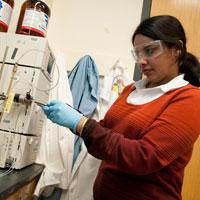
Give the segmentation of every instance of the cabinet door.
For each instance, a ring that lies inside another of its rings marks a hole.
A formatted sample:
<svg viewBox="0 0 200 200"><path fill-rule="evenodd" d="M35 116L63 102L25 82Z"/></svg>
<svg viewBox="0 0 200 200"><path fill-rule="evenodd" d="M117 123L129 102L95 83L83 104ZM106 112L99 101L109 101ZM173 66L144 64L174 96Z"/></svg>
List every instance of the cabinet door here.
<svg viewBox="0 0 200 200"><path fill-rule="evenodd" d="M187 41L187 45L188 51L200 58L200 41L199 43L200 37L200 33L199 29L200 21L200 1L198 0L152 0L151 15L151 16L163 14L167 14L175 16L180 20L184 27L186 32Z"/></svg>
<svg viewBox="0 0 200 200"><path fill-rule="evenodd" d="M187 45L188 51L200 58L200 41L199 43L200 35L199 27L200 15L200 0L152 0L151 15L152 16L164 14L167 14L175 16L180 20L183 25L185 29L187 40ZM183 200L199 200L200 198L200 161L200 137L194 147L193 155L189 164L185 170L185 174L182 192Z"/></svg>
<svg viewBox="0 0 200 200"><path fill-rule="evenodd" d="M33 198L33 193L38 180L38 178L36 178L30 182L22 187L20 188L15 192L5 199L6 200L32 200Z"/></svg>
<svg viewBox="0 0 200 200"><path fill-rule="evenodd" d="M200 137L195 144L194 147L193 154L191 160L186 168L185 173L183 188L182 192L183 200L199 200L200 198Z"/></svg>

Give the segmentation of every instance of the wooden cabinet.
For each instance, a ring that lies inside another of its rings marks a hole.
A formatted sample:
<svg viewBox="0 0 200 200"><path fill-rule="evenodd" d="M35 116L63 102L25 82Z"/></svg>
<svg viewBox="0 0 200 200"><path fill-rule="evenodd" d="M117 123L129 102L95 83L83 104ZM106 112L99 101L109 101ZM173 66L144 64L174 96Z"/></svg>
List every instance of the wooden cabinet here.
<svg viewBox="0 0 200 200"><path fill-rule="evenodd" d="M4 200L32 200L33 198L33 193L37 183L38 179L39 178L37 178L33 179L33 180L22 187L20 188Z"/></svg>
<svg viewBox="0 0 200 200"><path fill-rule="evenodd" d="M159 15L164 14L176 16L181 22L183 24L186 34L188 51L200 58L200 42L198 42L200 37L199 25L200 17L200 1L198 0L152 0L151 12L151 16Z"/></svg>
<svg viewBox="0 0 200 200"><path fill-rule="evenodd" d="M193 152L192 157L188 165L185 170L185 174L184 178L182 194L183 198L183 200L199 200L200 198L200 160L200 139L199 137L196 143L195 143Z"/></svg>
<svg viewBox="0 0 200 200"><path fill-rule="evenodd" d="M0 179L0 200L33 200L32 196L34 192L37 183L42 172L45 166L37 164L33 164L31 165L19 170L14 170L16 169L11 170L9 174L5 173L9 170L5 169L0 169L0 174L6 174L5 176L1 176Z"/></svg>

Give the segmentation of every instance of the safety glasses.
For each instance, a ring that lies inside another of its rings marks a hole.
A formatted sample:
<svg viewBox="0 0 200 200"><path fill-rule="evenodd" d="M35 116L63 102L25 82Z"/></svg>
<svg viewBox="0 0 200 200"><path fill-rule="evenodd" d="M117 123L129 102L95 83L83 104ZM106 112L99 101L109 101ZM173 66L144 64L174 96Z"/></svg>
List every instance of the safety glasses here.
<svg viewBox="0 0 200 200"><path fill-rule="evenodd" d="M164 50L163 45L161 40L157 40L147 43L141 44L143 45L134 46L132 51L131 51L134 58L136 62L138 62L142 59L150 59L155 58L164 52Z"/></svg>

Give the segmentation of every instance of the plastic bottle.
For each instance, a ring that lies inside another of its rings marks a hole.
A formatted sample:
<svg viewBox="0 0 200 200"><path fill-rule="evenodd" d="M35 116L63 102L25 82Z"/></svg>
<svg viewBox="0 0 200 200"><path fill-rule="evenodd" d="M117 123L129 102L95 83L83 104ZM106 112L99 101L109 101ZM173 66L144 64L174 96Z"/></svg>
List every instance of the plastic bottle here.
<svg viewBox="0 0 200 200"><path fill-rule="evenodd" d="M14 5L14 0L0 0L0 32L7 32L11 17Z"/></svg>
<svg viewBox="0 0 200 200"><path fill-rule="evenodd" d="M18 22L16 33L18 34L22 34L36 36L45 37L46 35L48 23L50 15L50 9L46 3L46 1L44 0L26 0L22 5Z"/></svg>

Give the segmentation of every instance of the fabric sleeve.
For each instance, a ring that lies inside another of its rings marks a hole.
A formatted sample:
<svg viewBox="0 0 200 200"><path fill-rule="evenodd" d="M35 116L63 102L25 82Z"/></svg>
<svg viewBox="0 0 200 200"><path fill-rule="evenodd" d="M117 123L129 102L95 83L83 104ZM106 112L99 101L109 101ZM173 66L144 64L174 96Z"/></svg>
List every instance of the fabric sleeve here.
<svg viewBox="0 0 200 200"><path fill-rule="evenodd" d="M122 134L112 131L102 126L94 120L89 120L86 127L84 129L82 136L88 149L88 152L99 159L108 161L115 164L122 171L136 175L143 175L155 172L168 165L179 157L191 151L194 143L198 137L200 130L200 97L196 95L186 95L174 99L157 119L145 131L141 139L137 140L125 138Z"/></svg>

